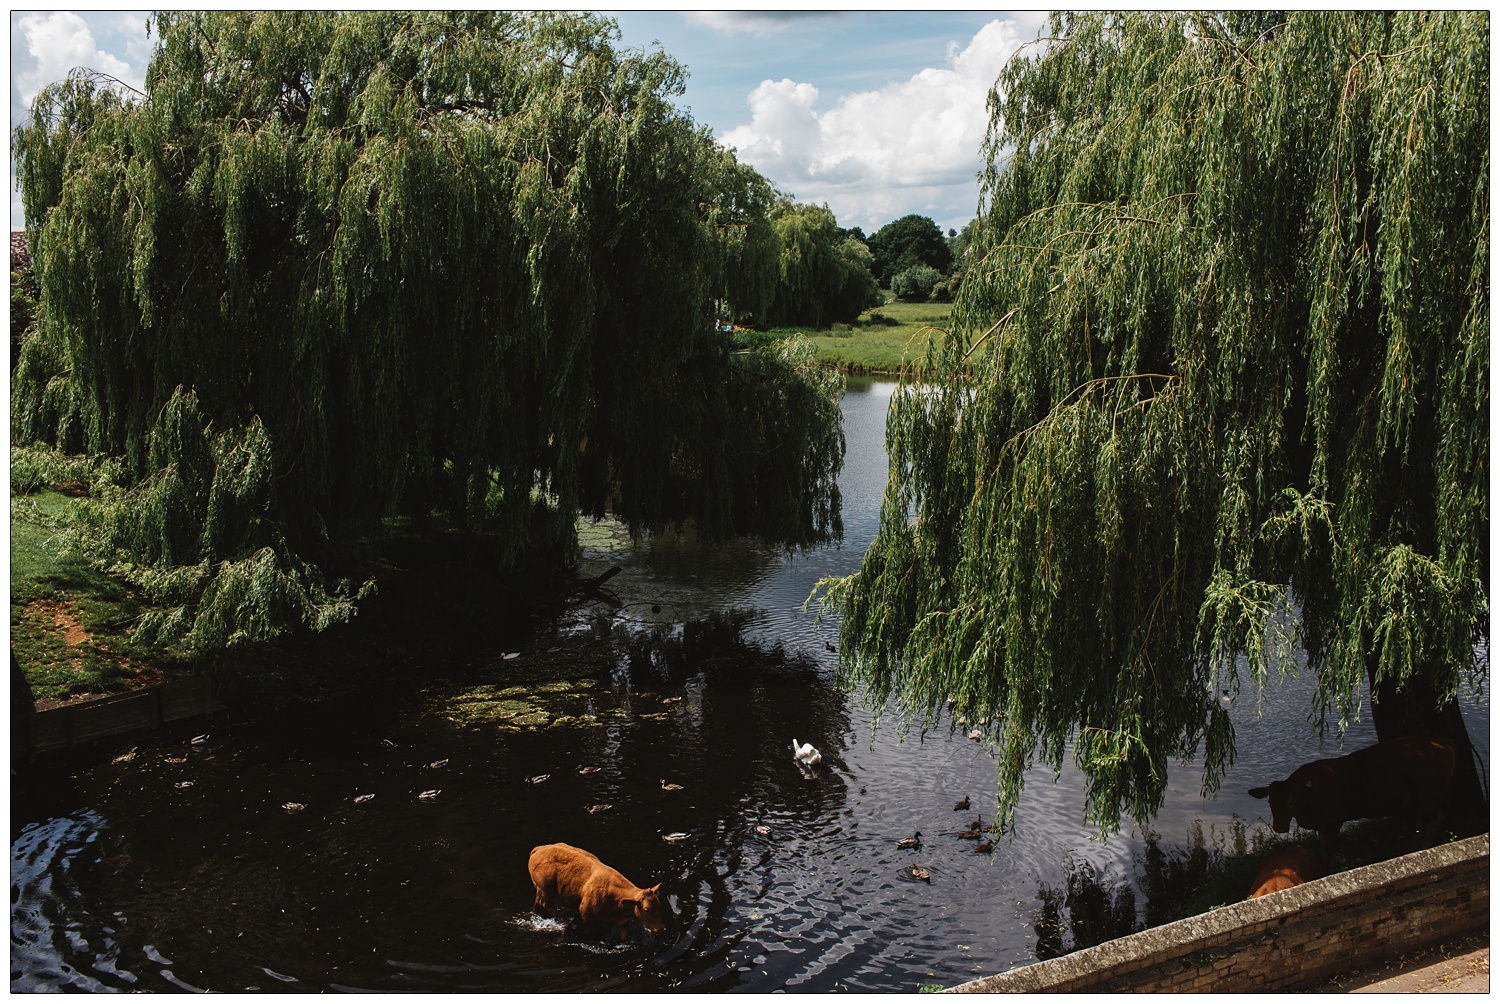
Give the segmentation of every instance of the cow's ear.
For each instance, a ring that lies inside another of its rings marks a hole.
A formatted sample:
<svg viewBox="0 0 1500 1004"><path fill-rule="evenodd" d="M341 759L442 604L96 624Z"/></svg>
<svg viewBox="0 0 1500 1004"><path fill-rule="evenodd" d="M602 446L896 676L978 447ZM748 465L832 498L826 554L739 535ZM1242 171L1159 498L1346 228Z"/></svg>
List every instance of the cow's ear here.
<svg viewBox="0 0 1500 1004"><path fill-rule="evenodd" d="M1270 793L1270 788L1265 786L1253 788L1248 790L1248 794L1252 797L1257 798L1266 798Z"/></svg>

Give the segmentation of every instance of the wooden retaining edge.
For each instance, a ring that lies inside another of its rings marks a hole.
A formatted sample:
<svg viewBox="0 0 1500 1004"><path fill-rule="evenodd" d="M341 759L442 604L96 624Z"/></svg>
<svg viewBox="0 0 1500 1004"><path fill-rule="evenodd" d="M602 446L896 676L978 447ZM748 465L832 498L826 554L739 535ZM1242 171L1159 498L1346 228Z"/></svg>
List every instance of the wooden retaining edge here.
<svg viewBox="0 0 1500 1004"><path fill-rule="evenodd" d="M215 692L210 675L201 675L144 689L32 713L29 724L29 754L33 754L71 747L92 740L224 710L226 705Z"/></svg>
<svg viewBox="0 0 1500 1004"><path fill-rule="evenodd" d="M1335 874L1253 900L1244 901L1066 955L945 989L949 993L1140 992L1242 992L1292 990L1461 935L1488 928L1489 834L1481 835Z"/></svg>

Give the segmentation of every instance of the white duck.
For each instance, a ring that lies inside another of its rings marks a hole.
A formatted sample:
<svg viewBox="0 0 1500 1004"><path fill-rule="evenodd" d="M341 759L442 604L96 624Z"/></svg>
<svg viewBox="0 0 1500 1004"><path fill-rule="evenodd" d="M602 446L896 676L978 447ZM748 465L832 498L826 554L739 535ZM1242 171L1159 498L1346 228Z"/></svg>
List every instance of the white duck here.
<svg viewBox="0 0 1500 1004"><path fill-rule="evenodd" d="M799 745L797 741L793 738L792 745L795 760L806 766L812 766L820 763L822 758L820 752L810 744Z"/></svg>

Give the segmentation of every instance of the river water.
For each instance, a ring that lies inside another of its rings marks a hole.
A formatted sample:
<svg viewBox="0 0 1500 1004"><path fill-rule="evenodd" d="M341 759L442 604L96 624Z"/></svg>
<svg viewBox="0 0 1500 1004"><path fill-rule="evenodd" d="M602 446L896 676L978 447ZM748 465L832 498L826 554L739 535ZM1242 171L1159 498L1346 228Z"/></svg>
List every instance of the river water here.
<svg viewBox="0 0 1500 1004"><path fill-rule="evenodd" d="M1083 824L1083 778L1073 770L1031 770L1010 837L985 856L955 833L995 807L996 768L991 752L959 731L907 735L833 684L835 629L802 613L803 602L819 577L853 571L872 537L886 473L882 432L892 384L853 381L845 400L844 543L790 555L744 543L710 550L669 534L634 552L604 527L588 535L580 572L624 567L608 585L620 604L590 603L545 629L525 651L493 653L495 684L434 689L390 717L328 737L217 728L200 744L163 736L146 741L132 759L70 768L51 801L12 818L12 990L183 991L913 991L926 982L947 985L1037 961L1041 896L1080 863L1119 886L1138 885L1147 835L1130 826L1102 841ZM1295 678L1268 694L1259 714L1250 691L1233 709L1238 755L1216 800L1202 799L1196 765L1175 764L1166 805L1151 826L1163 844L1226 844L1267 831L1265 804L1244 793L1324 754L1307 719L1312 680ZM670 913L665 934L618 943L530 914L529 849L560 840L590 849L642 887L660 882ZM530 662L570 660L594 668L570 683L511 687ZM1471 736L1488 764L1488 699L1464 695ZM793 763L792 740L816 745L824 762L809 772ZM1344 750L1375 741L1368 719L1350 727ZM896 846L920 830L920 850Z"/></svg>

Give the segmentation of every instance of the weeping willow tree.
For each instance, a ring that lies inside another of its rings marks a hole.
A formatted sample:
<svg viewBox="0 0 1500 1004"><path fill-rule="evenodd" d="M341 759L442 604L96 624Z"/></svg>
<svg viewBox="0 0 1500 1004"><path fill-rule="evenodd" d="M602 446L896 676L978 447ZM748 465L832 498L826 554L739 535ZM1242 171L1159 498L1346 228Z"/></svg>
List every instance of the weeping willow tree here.
<svg viewBox="0 0 1500 1004"><path fill-rule="evenodd" d="M847 323L856 319L862 311L882 302L872 271L872 256L863 241L843 235L832 212L824 205L795 204L786 199L775 211L773 222L778 248L777 269L779 279L764 319L772 327L804 325L823 329L835 321Z"/></svg>
<svg viewBox="0 0 1500 1004"><path fill-rule="evenodd" d="M13 440L120 458L85 510L86 542L100 560L171 607L147 628L209 646L268 637L296 623L316 627L350 616L357 587L324 579L355 542L379 535L394 517L441 518L487 536L497 566L512 567L528 552L568 556L577 515L613 514L647 529L692 517L706 538L753 531L794 546L837 532L838 383L815 371L806 345L739 361L709 332L710 296L764 296L726 283L745 257L733 218L745 171L669 100L683 88L684 69L662 53L617 49L614 23L594 16L492 12L228 13L155 14L156 47L142 94L123 96L111 82L83 71L41 92L13 140L40 297L38 325L11 380Z"/></svg>
<svg viewBox="0 0 1500 1004"><path fill-rule="evenodd" d="M890 477L876 540L854 576L824 584L823 600L842 613L841 674L930 727L950 697L954 713L985 721L999 751L1001 814L1012 814L1026 768L1039 760L1061 770L1069 745L1087 780L1087 818L1105 832L1160 809L1171 757L1201 757L1204 794L1214 793L1234 755L1234 732L1220 698L1271 686L1292 668L1299 643L1318 682L1310 718L1322 737L1369 709L1381 737L1424 730L1460 744L1455 791L1482 798L1455 693L1487 675L1488 553L1489 27L1487 13L1348 13L1285 16L1149 14L1054 16L1049 40L1006 67L993 92L978 231L948 337L929 354L923 380L902 386L887 418Z"/></svg>

